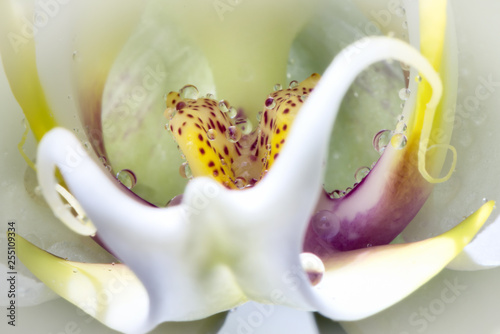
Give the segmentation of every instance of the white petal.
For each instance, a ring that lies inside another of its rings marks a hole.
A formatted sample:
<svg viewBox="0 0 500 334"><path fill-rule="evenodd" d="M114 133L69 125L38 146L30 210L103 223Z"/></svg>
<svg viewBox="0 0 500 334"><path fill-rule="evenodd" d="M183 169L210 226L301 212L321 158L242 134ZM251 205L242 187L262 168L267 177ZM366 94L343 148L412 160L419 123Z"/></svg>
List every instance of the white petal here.
<svg viewBox="0 0 500 334"><path fill-rule="evenodd" d="M406 241L420 240L447 230L482 203L483 198L498 200L500 196L498 169L500 162L500 150L497 144L500 140L500 133L497 128L500 123L500 114L498 110L500 103L498 92L500 88L500 69L496 64L500 54L500 48L490 41L495 39L495 33L498 22L495 12L499 9L497 4L489 3L486 7L464 1L452 3L456 19L459 54L459 96L457 102L456 123L451 144L458 149L458 161L455 173L450 180L436 187L426 204L404 233ZM491 227L486 226L483 231L464 251L463 256L459 256L456 262L452 263L452 268L466 270L470 270L500 265L500 254L496 245L499 226ZM489 224L500 224L496 211L489 220ZM475 23L479 20L492 29L482 29Z"/></svg>
<svg viewBox="0 0 500 334"><path fill-rule="evenodd" d="M296 334L319 334L314 321L312 314L308 312L304 312L281 306L260 304L253 302L249 302L229 312L226 322L218 334L248 333L259 334L279 333Z"/></svg>
<svg viewBox="0 0 500 334"><path fill-rule="evenodd" d="M445 270L413 294L385 311L364 320L353 322L343 322L342 325L348 333L363 334L380 334L395 333L400 334L427 333L431 334L452 333L498 333L500 328L496 311L500 306L500 291L497 287L500 279L500 268L478 272L460 272L449 270Z"/></svg>

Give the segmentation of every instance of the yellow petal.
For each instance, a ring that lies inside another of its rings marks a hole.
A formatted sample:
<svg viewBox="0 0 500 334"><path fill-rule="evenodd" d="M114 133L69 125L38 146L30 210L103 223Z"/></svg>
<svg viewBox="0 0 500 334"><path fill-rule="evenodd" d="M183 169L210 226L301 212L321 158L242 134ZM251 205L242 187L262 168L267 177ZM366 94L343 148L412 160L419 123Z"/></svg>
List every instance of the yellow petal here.
<svg viewBox="0 0 500 334"><path fill-rule="evenodd" d="M67 300L76 305L92 316L108 326L123 331L129 331L142 325L147 316L149 308L149 299L147 293L142 284L137 278L132 271L122 264L91 264L68 261L46 252L33 245L20 236L16 234L16 252L19 259L34 275L55 292Z"/></svg>
<svg viewBox="0 0 500 334"><path fill-rule="evenodd" d="M28 21L27 17L33 17L34 13L33 8L30 4L25 4L15 3L11 1L1 1L0 6L0 49L3 63L8 80L15 97L22 109L37 140L40 140L43 135L52 128L57 126L47 102L38 74L35 56L35 45L34 40L37 28Z"/></svg>

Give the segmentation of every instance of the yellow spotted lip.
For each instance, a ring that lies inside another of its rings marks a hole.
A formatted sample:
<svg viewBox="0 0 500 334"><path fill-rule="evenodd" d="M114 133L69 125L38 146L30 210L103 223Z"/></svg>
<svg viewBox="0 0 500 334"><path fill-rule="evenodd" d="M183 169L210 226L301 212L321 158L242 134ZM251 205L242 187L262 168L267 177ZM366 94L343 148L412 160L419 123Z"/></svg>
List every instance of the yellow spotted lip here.
<svg viewBox="0 0 500 334"><path fill-rule="evenodd" d="M169 121L166 127L172 134L187 162L181 166L181 174L189 178L201 176L211 177L230 189L241 189L254 186L263 177L279 155L281 149L286 141L286 136L293 123L294 118L320 78L320 74L314 74L301 83L292 80L288 88L284 89L277 85L274 92L270 94L264 102L263 109L259 114L259 125L252 130L252 122L247 118L242 110L238 110L227 101L223 100L217 101L211 95L198 99L197 89L193 86L185 86L178 92L170 92L167 96L167 107L165 115Z"/></svg>

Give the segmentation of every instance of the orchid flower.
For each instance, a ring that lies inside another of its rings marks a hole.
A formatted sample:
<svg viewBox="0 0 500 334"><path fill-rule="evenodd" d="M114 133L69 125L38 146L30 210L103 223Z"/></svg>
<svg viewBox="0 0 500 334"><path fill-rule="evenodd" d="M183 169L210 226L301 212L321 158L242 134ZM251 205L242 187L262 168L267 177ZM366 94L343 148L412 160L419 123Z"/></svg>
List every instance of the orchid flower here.
<svg viewBox="0 0 500 334"><path fill-rule="evenodd" d="M34 164L24 148L20 150L30 168L24 177L27 192L15 183L3 199L6 204L18 192L37 200L38 226L52 214L80 236L66 239L85 243L68 253L67 246L44 247L42 237L49 227L23 228L23 220L35 219L36 213L17 211L16 251L21 262L46 286L107 326L121 332L144 333L165 322L171 332L202 327L217 330L227 311L250 301L318 312L337 321L353 321L372 316L407 297L448 265L456 269L474 269L498 266L498 253L490 245L497 235L498 223L491 223L473 240L494 209L494 201L482 201L483 197L494 198L497 192L477 196L458 219L441 208L451 207L456 189L449 189L439 210L428 199L433 190L453 182L461 151L452 142L458 125L467 127L471 102L463 100L468 116L455 109L457 77L457 46L453 14L446 1L405 2L406 19L402 31L384 26L393 32L390 37L359 37L354 32L330 65L309 77L299 63L312 56L300 47L314 42L306 32L309 22L330 22L336 3L318 0L305 7L300 1L277 2L207 2L190 0L169 2L168 9L162 1L99 4L99 13L87 3L38 2L35 6L10 0L1 3L2 59L12 92L22 109L34 138L39 141ZM386 112L395 124L375 136L374 145L382 155L371 168L360 168L350 187L328 189L336 180L337 158L350 139L335 136L339 108L353 81L370 66L385 61L384 68L398 80L393 65L402 63L400 95L404 103ZM498 84L489 76L475 92L485 98ZM386 13L361 1L358 8L367 13ZM442 231L436 232L436 211L442 211ZM294 79L288 87L274 84L287 79L287 70ZM25 277L27 286L40 286L37 281ZM10 138L18 138L16 130L5 128ZM25 17L34 17L38 25L27 25ZM398 235L408 243L391 243ZM57 228L57 239L67 234ZM186 180L177 176L179 167ZM38 302L49 298L38 294Z"/></svg>

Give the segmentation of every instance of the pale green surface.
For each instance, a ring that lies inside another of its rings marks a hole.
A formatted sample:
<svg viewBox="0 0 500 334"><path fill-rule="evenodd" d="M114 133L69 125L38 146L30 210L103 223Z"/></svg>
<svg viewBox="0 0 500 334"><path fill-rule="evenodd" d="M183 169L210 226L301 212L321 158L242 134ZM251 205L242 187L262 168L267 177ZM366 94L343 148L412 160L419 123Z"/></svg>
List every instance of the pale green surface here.
<svg viewBox="0 0 500 334"><path fill-rule="evenodd" d="M383 62L369 68L359 76L345 97L335 124L330 143L330 148L325 179L325 188L330 191L350 187L355 183L354 176L357 169L364 166L369 166L381 156L372 148L372 139L377 132L383 129L393 129L397 122L397 118L402 112L401 101L398 95L399 90L404 86L402 71L398 61L391 64ZM313 18L298 35L292 47L288 63L288 76L290 80L303 80L313 72L322 73L341 49L371 32L381 34L378 30L374 31L367 29L369 22L352 3L323 2L321 11L316 13ZM355 27L349 22L356 22Z"/></svg>

